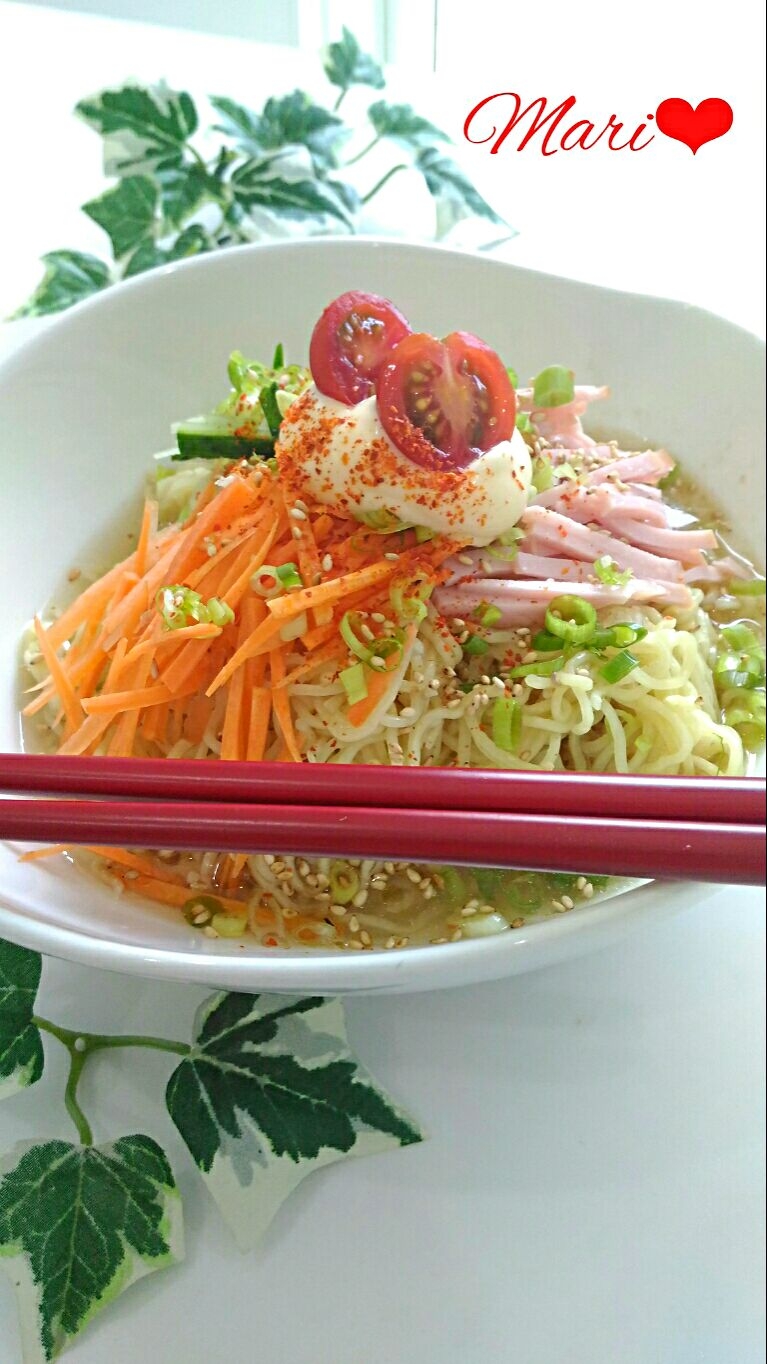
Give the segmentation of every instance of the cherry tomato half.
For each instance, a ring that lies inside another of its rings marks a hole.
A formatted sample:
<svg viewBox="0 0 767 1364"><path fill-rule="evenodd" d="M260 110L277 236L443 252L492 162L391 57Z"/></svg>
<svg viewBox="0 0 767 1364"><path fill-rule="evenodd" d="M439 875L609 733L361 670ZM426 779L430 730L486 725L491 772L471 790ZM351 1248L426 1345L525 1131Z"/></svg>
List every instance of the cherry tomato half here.
<svg viewBox="0 0 767 1364"><path fill-rule="evenodd" d="M376 295L352 291L339 296L324 311L313 331L310 346L310 367L315 384L323 394L348 404L358 403L373 393L377 377L392 348L412 331L406 319L390 301Z"/></svg>
<svg viewBox="0 0 767 1364"><path fill-rule="evenodd" d="M475 335L456 331L440 341L426 334L411 334L402 340L391 353L376 384L380 419L392 443L411 461L428 468L461 468L513 433L516 413L516 398L509 376L499 356Z"/></svg>

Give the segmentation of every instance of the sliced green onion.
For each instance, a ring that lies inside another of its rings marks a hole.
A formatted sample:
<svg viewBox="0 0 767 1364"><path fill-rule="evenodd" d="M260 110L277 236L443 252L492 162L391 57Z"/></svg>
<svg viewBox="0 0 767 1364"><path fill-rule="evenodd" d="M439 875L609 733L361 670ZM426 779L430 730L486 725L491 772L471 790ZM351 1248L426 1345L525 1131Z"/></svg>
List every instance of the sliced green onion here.
<svg viewBox="0 0 767 1364"><path fill-rule="evenodd" d="M619 570L611 556L605 555L597 559L594 563L594 572L599 581L608 586L625 586L632 577L632 571L628 569L623 571Z"/></svg>
<svg viewBox="0 0 767 1364"><path fill-rule="evenodd" d="M393 583L390 589L390 599L395 612L402 620L419 622L427 616L427 609L425 603L431 595L435 584L425 576L420 576L406 582Z"/></svg>
<svg viewBox="0 0 767 1364"><path fill-rule="evenodd" d="M282 343L278 343L275 348L272 364L272 369L276 371L282 369L285 363L284 356L284 349Z"/></svg>
<svg viewBox="0 0 767 1364"><path fill-rule="evenodd" d="M531 482L537 493L541 493L549 490L555 483L555 477L551 461L539 456L533 462L532 475Z"/></svg>
<svg viewBox="0 0 767 1364"><path fill-rule="evenodd" d="M535 408L549 408L559 406L574 401L574 375L572 371L560 365L553 365L543 369L536 377L533 382L533 401Z"/></svg>
<svg viewBox="0 0 767 1364"><path fill-rule="evenodd" d="M674 486L680 477L681 471L680 467L677 463L662 479L660 479L657 485L660 491L665 492Z"/></svg>
<svg viewBox="0 0 767 1364"><path fill-rule="evenodd" d="M597 617L594 607L584 598L572 595L564 595L554 599L546 612L545 622L547 631L570 644L579 644L586 643L596 631Z"/></svg>
<svg viewBox="0 0 767 1364"><path fill-rule="evenodd" d="M368 692L363 663L358 663L344 670L339 674L340 680L345 690L349 707L367 698Z"/></svg>
<svg viewBox="0 0 767 1364"><path fill-rule="evenodd" d="M182 905L182 913L185 918L193 927L201 929L211 923L213 916L222 912L223 907L217 898L205 894L193 896Z"/></svg>
<svg viewBox="0 0 767 1364"><path fill-rule="evenodd" d="M516 389L519 387L519 381L517 372L513 367L507 366L506 371L513 388Z"/></svg>
<svg viewBox="0 0 767 1364"><path fill-rule="evenodd" d="M502 610L493 604L481 603L474 613L482 625L489 628L498 623L502 618Z"/></svg>
<svg viewBox="0 0 767 1364"><path fill-rule="evenodd" d="M302 588L305 586L302 578L295 563L290 562L277 567L275 571L279 581L286 590Z"/></svg>
<svg viewBox="0 0 767 1364"><path fill-rule="evenodd" d="M647 629L640 626L635 626L628 623L620 623L608 629L596 630L588 642L589 652L600 653L608 647L621 648L637 643L647 635Z"/></svg>
<svg viewBox="0 0 767 1364"><path fill-rule="evenodd" d="M521 733L522 711L516 700L510 697L500 696L494 701L491 720L492 728L492 739L496 746L509 753L515 753Z"/></svg>
<svg viewBox="0 0 767 1364"><path fill-rule="evenodd" d="M759 640L752 630L741 620L721 628L721 635L733 650L763 654Z"/></svg>
<svg viewBox="0 0 767 1364"><path fill-rule="evenodd" d="M394 667L399 663L404 641L403 632L397 631L396 635L377 638L371 646L371 654L367 662L368 666L375 672L385 672L392 671L390 660L395 658Z"/></svg>
<svg viewBox="0 0 767 1364"><path fill-rule="evenodd" d="M626 649L615 655L605 666L600 669L600 675L610 684L618 682L639 666L638 660Z"/></svg>
<svg viewBox="0 0 767 1364"><path fill-rule="evenodd" d="M342 905L350 903L359 892L360 884L360 878L358 872L346 862L336 861L331 864L329 871L329 886L332 902Z"/></svg>
<svg viewBox="0 0 767 1364"><path fill-rule="evenodd" d="M252 590L259 596L268 600L281 595L284 589L279 577L279 569L271 565L265 564L251 576L250 582Z"/></svg>
<svg viewBox="0 0 767 1364"><path fill-rule="evenodd" d="M443 895L447 899L450 908L455 909L461 908L466 903L467 897L467 891L465 882L457 870L451 866L444 866L439 868L438 874L444 882Z"/></svg>
<svg viewBox="0 0 767 1364"><path fill-rule="evenodd" d="M550 676L562 668L566 661L564 654L560 654L556 656L516 666L508 671L509 678L518 678L530 676Z"/></svg>
<svg viewBox="0 0 767 1364"><path fill-rule="evenodd" d="M518 412L515 421L516 429L524 435L532 431L532 423L529 414L525 412Z"/></svg>
<svg viewBox="0 0 767 1364"><path fill-rule="evenodd" d="M277 400L278 385L274 382L260 389L259 402L270 433L273 439L278 438L282 417Z"/></svg>
<svg viewBox="0 0 767 1364"><path fill-rule="evenodd" d="M464 653L468 655L483 655L489 651L489 646L486 640L477 635L470 635L462 646Z"/></svg>
<svg viewBox="0 0 767 1364"><path fill-rule="evenodd" d="M355 622L358 618L357 613L347 611L341 619L339 630L344 641L352 654L366 663L376 651L374 645L358 636L355 630Z"/></svg>
<svg viewBox="0 0 767 1364"><path fill-rule="evenodd" d="M767 584L765 578L751 578L753 579L734 580L729 583L726 590L731 595L748 597L749 596L764 596Z"/></svg>
<svg viewBox="0 0 767 1364"><path fill-rule="evenodd" d="M209 619L208 612L199 594L181 584L174 584L160 588L156 595L156 605L166 629L171 630L182 629L190 623L206 623Z"/></svg>
<svg viewBox="0 0 767 1364"><path fill-rule="evenodd" d="M393 512L384 509L361 513L358 519L371 530L383 535L403 532L411 528L411 523L399 520Z"/></svg>
<svg viewBox="0 0 767 1364"><path fill-rule="evenodd" d="M511 546L523 539L525 533L518 527L514 526L505 531L497 537L496 544L506 547Z"/></svg>
<svg viewBox="0 0 767 1364"><path fill-rule="evenodd" d="M243 936L247 927L247 917L233 915L226 912L214 914L210 924L219 937L235 939Z"/></svg>
<svg viewBox="0 0 767 1364"><path fill-rule="evenodd" d="M227 368L229 380L232 387L238 394L242 393L244 389L249 366L241 352L236 351L231 353Z"/></svg>
<svg viewBox="0 0 767 1364"><path fill-rule="evenodd" d="M551 634L546 631L539 631L533 638L531 642L532 649L541 652L547 653L561 650L562 646L562 639L555 635Z"/></svg>
<svg viewBox="0 0 767 1364"><path fill-rule="evenodd" d="M415 528L415 533L416 543L421 544L433 540L436 536L436 532L426 527L417 525Z"/></svg>
<svg viewBox="0 0 767 1364"><path fill-rule="evenodd" d="M211 623L221 628L233 622L235 618L235 614L232 608L223 600L213 597L207 600L207 609Z"/></svg>

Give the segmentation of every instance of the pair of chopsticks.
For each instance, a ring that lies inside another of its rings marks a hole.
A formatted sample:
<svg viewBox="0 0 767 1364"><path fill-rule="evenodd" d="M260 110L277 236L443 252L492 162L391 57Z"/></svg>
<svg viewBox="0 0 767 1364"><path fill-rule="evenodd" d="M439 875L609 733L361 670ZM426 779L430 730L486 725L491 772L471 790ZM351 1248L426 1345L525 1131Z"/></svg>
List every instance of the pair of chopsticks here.
<svg viewBox="0 0 767 1364"><path fill-rule="evenodd" d="M659 879L673 879L762 885L765 881L765 779L647 777L617 775L268 763L255 764L4 754L0 756L0 792L24 795L24 799L0 798L0 838L26 842L274 853L503 867Z"/></svg>

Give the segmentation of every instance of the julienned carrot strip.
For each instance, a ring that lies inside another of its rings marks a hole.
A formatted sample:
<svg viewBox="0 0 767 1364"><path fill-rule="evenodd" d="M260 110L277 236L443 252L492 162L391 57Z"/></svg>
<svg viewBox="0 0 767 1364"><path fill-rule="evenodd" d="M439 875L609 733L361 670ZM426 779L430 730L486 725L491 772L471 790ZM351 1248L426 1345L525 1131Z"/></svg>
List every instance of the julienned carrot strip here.
<svg viewBox="0 0 767 1364"><path fill-rule="evenodd" d="M228 854L224 871L220 875L221 883L224 888L228 890L236 890L249 855L238 853L236 854Z"/></svg>
<svg viewBox="0 0 767 1364"><path fill-rule="evenodd" d="M272 616L282 624L305 611L314 609L318 606L332 603L361 590L391 579L399 569L399 562L384 561L373 564L315 586L296 591L269 601L268 606Z"/></svg>
<svg viewBox="0 0 767 1364"><path fill-rule="evenodd" d="M244 758L247 740L246 725L246 716L244 706L244 691L245 675L244 668L239 668L230 681L226 704L220 756L222 760L240 760ZM248 633L241 615L238 637L238 643L244 643Z"/></svg>
<svg viewBox="0 0 767 1364"><path fill-rule="evenodd" d="M140 874L134 879L129 879L115 870L115 875L124 882L126 890L172 907L181 907L195 898L195 892L186 886L169 883L157 878ZM248 910L245 901L218 895L214 896L219 902L224 910L239 916L243 915Z"/></svg>
<svg viewBox="0 0 767 1364"><path fill-rule="evenodd" d="M67 850L67 845L61 844L56 844L34 849L23 854L18 858L19 862L25 863L39 860L68 851Z"/></svg>
<svg viewBox="0 0 767 1364"><path fill-rule="evenodd" d="M300 643L307 653L311 653L316 649L324 645L327 641L338 637L338 624L331 618L330 623L306 632L300 639Z"/></svg>
<svg viewBox="0 0 767 1364"><path fill-rule="evenodd" d="M207 690L207 695L212 696L247 659L269 646L282 627L282 622L269 616L257 628L245 643L239 647L225 665L216 675Z"/></svg>
<svg viewBox="0 0 767 1364"><path fill-rule="evenodd" d="M366 721L383 696L391 681L390 672L393 668L389 671L381 672L369 671L366 675L367 693L366 697L350 706L345 717L352 726L359 727ZM406 627L404 649L409 650L412 645L417 633L417 625L412 623Z"/></svg>
<svg viewBox="0 0 767 1364"><path fill-rule="evenodd" d="M85 678L93 676L94 685L108 657L101 649L95 649L92 657L86 656L78 658L70 667L68 657L61 665L73 687L90 694L82 685ZM23 708L22 715L33 716L46 706L56 693L56 688L50 676L41 685L42 689L34 699ZM50 630L45 634L50 643ZM97 661L100 666L92 673Z"/></svg>
<svg viewBox="0 0 767 1364"><path fill-rule="evenodd" d="M58 751L62 754L82 754L94 749L111 722L112 715L98 715L88 717L76 732L63 743ZM121 638L114 652L102 690L101 696L109 695L116 687L121 675L127 648L127 640Z"/></svg>
<svg viewBox="0 0 767 1364"><path fill-rule="evenodd" d="M160 881L179 886L187 886L186 881L178 876L174 876L169 868L156 867L149 858L143 857L136 853L123 849L104 846L86 846L83 850Z"/></svg>
<svg viewBox="0 0 767 1364"><path fill-rule="evenodd" d="M248 586L252 576L265 563L278 529L278 524L276 520L268 531L264 540L258 551L245 560L244 564L240 564L238 575L233 581L227 582L222 591L224 598L233 609L237 606Z"/></svg>
<svg viewBox="0 0 767 1364"><path fill-rule="evenodd" d="M167 743L172 748L177 744L182 737L184 722L184 706L179 702L169 705L167 736Z"/></svg>
<svg viewBox="0 0 767 1364"><path fill-rule="evenodd" d="M287 673L281 681L276 684L276 688L284 688L308 674L323 663L333 660L342 660L349 651L341 639L331 639L324 647L314 650L307 661Z"/></svg>
<svg viewBox="0 0 767 1364"><path fill-rule="evenodd" d="M272 704L276 720L279 725L281 736L291 759L296 762L301 762L303 758L291 715L290 700L285 690L279 686L285 675L285 666L284 655L280 649L271 650L269 657L272 688Z"/></svg>
<svg viewBox="0 0 767 1364"><path fill-rule="evenodd" d="M241 609L241 623L245 638L249 637L268 615L265 601L252 593L247 593L242 600ZM253 688L261 684L264 675L265 665L265 659L262 655L247 660L244 667L246 694L250 694Z"/></svg>
<svg viewBox="0 0 767 1364"><path fill-rule="evenodd" d="M150 547L157 528L158 503L151 499L146 499L145 502L135 559L135 570L138 576L142 578L147 570Z"/></svg>
<svg viewBox="0 0 767 1364"><path fill-rule="evenodd" d="M110 649L119 638L128 637L133 634L144 612L152 603L157 590L162 586L174 580L170 573L178 550L174 542L160 557L149 572L133 586L124 597L108 610L103 620L100 641L105 648Z"/></svg>
<svg viewBox="0 0 767 1364"><path fill-rule="evenodd" d="M309 517L298 526L302 537L297 541L299 565L304 583L308 586L317 585L322 581L322 574L320 557ZM319 605L313 612L315 625L319 627L326 625L332 620L333 613L331 605Z"/></svg>
<svg viewBox="0 0 767 1364"><path fill-rule="evenodd" d="M165 684L159 683L148 686L142 686L120 692L116 692L106 695L102 692L100 696L94 696L83 701L83 707L89 715L113 715L130 710L138 710L169 701L173 702L188 696L195 688L189 685L171 694Z"/></svg>
<svg viewBox="0 0 767 1364"><path fill-rule="evenodd" d="M83 709L70 681L60 663L55 650L46 636L46 632L38 617L34 617L34 628L43 658L52 678L55 688L67 717L71 732L77 730L83 721Z"/></svg>
<svg viewBox="0 0 767 1364"><path fill-rule="evenodd" d="M170 703L150 708L146 716L141 720L141 736L146 743L156 743L162 746L165 737L170 707Z"/></svg>
<svg viewBox="0 0 767 1364"><path fill-rule="evenodd" d="M191 744L198 745L202 742L211 714L212 706L210 699L205 696L204 692L198 692L191 697L187 709L183 735Z"/></svg>
<svg viewBox="0 0 767 1364"><path fill-rule="evenodd" d="M101 614L114 591L126 572L135 565L135 551L83 591L62 614L59 618L48 627L47 635L52 647L57 648L74 634L77 628L86 620L98 618Z"/></svg>
<svg viewBox="0 0 767 1364"><path fill-rule="evenodd" d="M325 513L320 513L313 521L313 529L315 541L320 546L324 545L333 531L334 524L332 517Z"/></svg>
<svg viewBox="0 0 767 1364"><path fill-rule="evenodd" d="M109 756L131 757L140 715L140 709L127 709L119 718L107 750ZM143 655L133 667L129 675L133 685L137 690L143 688L149 676L151 667L151 657Z"/></svg>
<svg viewBox="0 0 767 1364"><path fill-rule="evenodd" d="M201 623L166 632L158 632L157 637L145 639L134 646L126 656L126 663L131 663L146 652L154 654L157 648L175 644L180 645L189 640L211 640L219 636L222 632L221 627L215 625L211 623Z"/></svg>
<svg viewBox="0 0 767 1364"><path fill-rule="evenodd" d="M272 705L272 695L267 687L255 687L251 694L246 753L246 760L250 762L262 761L265 751Z"/></svg>

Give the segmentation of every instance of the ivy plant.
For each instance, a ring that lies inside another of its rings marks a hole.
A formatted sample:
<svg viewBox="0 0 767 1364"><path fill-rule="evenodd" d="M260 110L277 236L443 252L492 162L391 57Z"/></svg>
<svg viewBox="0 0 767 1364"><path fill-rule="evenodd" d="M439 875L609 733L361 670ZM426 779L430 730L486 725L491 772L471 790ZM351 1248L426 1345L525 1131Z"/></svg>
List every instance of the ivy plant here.
<svg viewBox="0 0 767 1364"><path fill-rule="evenodd" d="M191 1042L146 1036L93 1034L62 1027L35 1012L42 960L37 953L0 940L0 1098L39 1082L44 1070L43 1033L54 1039L70 1053L64 1101L78 1141L49 1140L19 1145L0 1162L0 1265L8 1272L16 1294L25 1364L54 1360L98 1312L139 1278L180 1261L184 1253L182 1203L168 1156L151 1136L137 1132L97 1145L77 1091L83 1070L94 1053L115 1048L148 1048L166 1052L176 1060L165 1094L167 1110L217 1206L244 1251L258 1243L284 1199L315 1169L344 1158L409 1145L423 1140L417 1125L380 1089L348 1048L342 1004L336 999L218 993L199 1009Z"/></svg>
<svg viewBox="0 0 767 1364"><path fill-rule="evenodd" d="M385 88L382 68L362 50L351 32L344 27L341 40L329 45L324 61L324 75L337 92L332 108L323 107L302 90L268 98L259 113L221 95L208 97L216 120L210 129L200 130L197 105L187 92L130 84L78 102L75 113L103 137L104 173L117 182L81 208L107 234L112 259L60 248L43 256L44 278L15 316L38 316L60 311L120 280L168 263L230 245L263 239L297 224L309 232L354 232L364 209L391 178L409 167L419 173L435 202L436 235L443 236L462 218L479 218L508 228L445 150L451 139L409 105L375 99L366 112L371 136L361 152L344 159L344 147L353 130L338 113L351 87ZM361 186L357 164L378 144L390 147L397 157L371 186Z"/></svg>

